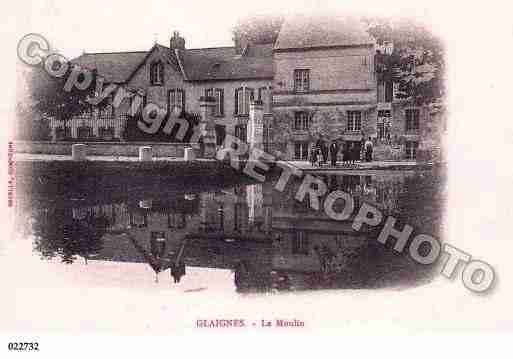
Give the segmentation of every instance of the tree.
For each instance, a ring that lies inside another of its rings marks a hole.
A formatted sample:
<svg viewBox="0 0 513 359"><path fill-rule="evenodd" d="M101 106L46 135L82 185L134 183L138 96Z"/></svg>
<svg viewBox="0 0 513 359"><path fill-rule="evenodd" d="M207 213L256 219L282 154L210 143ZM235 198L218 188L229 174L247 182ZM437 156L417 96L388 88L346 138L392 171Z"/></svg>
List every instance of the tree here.
<svg viewBox="0 0 513 359"><path fill-rule="evenodd" d="M378 75L378 79L395 81L399 85L396 93L399 98L410 100L419 105L439 103L445 94L444 81L444 71L445 67L444 48L441 40L424 26L411 20L403 19L394 20L379 18L367 18L363 20L367 25L368 31L380 45L389 40L393 43L393 54L381 54L376 56L376 63Z"/></svg>
<svg viewBox="0 0 513 359"><path fill-rule="evenodd" d="M20 100L16 105L16 138L18 139L32 141L43 141L50 140L51 134L50 121L46 118L40 118L34 115L33 111L30 105Z"/></svg>
<svg viewBox="0 0 513 359"><path fill-rule="evenodd" d="M237 49L242 50L247 43L258 44L274 44L277 39L280 30L283 23L283 16L277 16L261 15L259 16L250 16L240 19L232 30L234 44Z"/></svg>
<svg viewBox="0 0 513 359"><path fill-rule="evenodd" d="M142 131L138 126L137 122L142 120L142 115L140 111L134 116L129 116L122 134L123 138L130 141L168 142L189 142L194 133L195 127L199 125L201 119L201 115L197 113L191 113L184 111L177 118L184 119L189 123L189 127L183 138L184 139L177 139L176 135L178 132L179 128L176 124L172 129L170 133L165 133L164 130L168 121L173 121L172 115L168 113L163 120L157 132L152 134Z"/></svg>
<svg viewBox="0 0 513 359"><path fill-rule="evenodd" d="M67 121L78 115L91 111L92 106L85 100L94 94L96 75L93 71L93 79L90 85L86 90L81 90L73 86L70 91L66 91L64 87L67 80L72 70L72 64L68 63L68 68L66 73L61 77L55 77L48 74L43 65L45 61L43 60L41 65L32 67L26 71L25 82L25 91L27 92L18 103L17 107L24 109L25 115L17 120L26 121L44 118L53 118L57 120L63 121L66 129ZM57 72L61 66L66 66L56 61L51 66ZM107 101L102 101L99 107L103 107L107 105ZM78 81L82 81L84 75L78 75Z"/></svg>

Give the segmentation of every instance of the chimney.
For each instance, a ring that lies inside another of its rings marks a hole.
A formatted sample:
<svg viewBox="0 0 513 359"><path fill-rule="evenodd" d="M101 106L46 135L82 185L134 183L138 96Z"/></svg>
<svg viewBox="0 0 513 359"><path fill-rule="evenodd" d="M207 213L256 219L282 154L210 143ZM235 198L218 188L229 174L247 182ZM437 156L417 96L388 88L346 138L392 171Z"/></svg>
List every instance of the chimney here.
<svg viewBox="0 0 513 359"><path fill-rule="evenodd" d="M244 51L250 43L246 37L242 37L236 40L235 41L235 47L236 55L242 56Z"/></svg>
<svg viewBox="0 0 513 359"><path fill-rule="evenodd" d="M173 37L170 40L170 48L173 49L177 49L184 50L185 48L185 39L182 37L180 35L178 31L174 31L173 33Z"/></svg>
<svg viewBox="0 0 513 359"><path fill-rule="evenodd" d="M392 54L394 50L394 46L392 41L384 41L383 44L383 49L385 54L388 55L392 55Z"/></svg>

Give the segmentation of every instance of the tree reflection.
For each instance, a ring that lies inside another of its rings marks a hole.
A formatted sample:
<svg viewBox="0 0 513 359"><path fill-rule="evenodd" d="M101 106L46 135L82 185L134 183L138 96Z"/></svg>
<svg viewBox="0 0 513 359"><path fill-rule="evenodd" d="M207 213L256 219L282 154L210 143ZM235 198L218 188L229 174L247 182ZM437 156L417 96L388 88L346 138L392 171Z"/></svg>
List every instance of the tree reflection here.
<svg viewBox="0 0 513 359"><path fill-rule="evenodd" d="M99 252L103 246L103 237L109 224L107 217L103 216L95 216L91 213L87 213L83 218L78 219L73 217L70 212L63 209L58 209L54 211L45 210L37 217L33 226L34 240L34 247L35 251L39 252L42 258L49 259L59 257L63 263L72 263L76 260L77 256L83 257L86 263L89 258Z"/></svg>

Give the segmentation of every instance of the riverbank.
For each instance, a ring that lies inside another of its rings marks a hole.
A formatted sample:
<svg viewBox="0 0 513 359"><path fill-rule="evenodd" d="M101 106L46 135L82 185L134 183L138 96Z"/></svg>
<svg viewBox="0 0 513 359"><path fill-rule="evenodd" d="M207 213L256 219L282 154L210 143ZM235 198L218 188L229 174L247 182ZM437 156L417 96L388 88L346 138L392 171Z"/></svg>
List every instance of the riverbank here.
<svg viewBox="0 0 513 359"><path fill-rule="evenodd" d="M425 170L430 169L436 164L428 162L420 162L408 160L404 160L402 161L382 161L360 162L353 164L342 164L339 161L335 167L330 164L319 166L315 166L307 161L289 161L290 164L304 171L317 173L320 172L331 172L350 171L373 170Z"/></svg>
<svg viewBox="0 0 513 359"><path fill-rule="evenodd" d="M335 167L328 164L321 166L313 166L309 161L298 161L293 160L289 161L279 161L309 172L339 171L358 170L402 170L429 169L438 164L427 162L420 162L412 160L394 161L382 161L360 162L350 165L344 165L339 161ZM17 153L16 154L16 161L30 161L41 162L64 161L72 161L70 154ZM94 162L138 162L139 159L137 155L128 156L124 155L88 155L86 160ZM167 156L158 156L153 158L152 162L165 162L180 163L185 162L183 157ZM193 163L215 161L207 159L196 159Z"/></svg>

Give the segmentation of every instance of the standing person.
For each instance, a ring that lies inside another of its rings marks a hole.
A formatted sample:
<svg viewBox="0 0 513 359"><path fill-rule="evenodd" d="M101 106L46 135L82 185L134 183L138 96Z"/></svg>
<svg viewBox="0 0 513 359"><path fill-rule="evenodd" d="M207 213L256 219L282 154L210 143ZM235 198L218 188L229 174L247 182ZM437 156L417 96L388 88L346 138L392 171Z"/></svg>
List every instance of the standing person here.
<svg viewBox="0 0 513 359"><path fill-rule="evenodd" d="M322 163L322 154L321 149L320 147L316 147L316 155L317 163L316 163L318 167L320 167Z"/></svg>
<svg viewBox="0 0 513 359"><path fill-rule="evenodd" d="M321 148L323 163L324 164L326 164L328 159L328 152L329 150L327 145L325 141L322 141Z"/></svg>
<svg viewBox="0 0 513 359"><path fill-rule="evenodd" d="M321 150L323 142L322 135L320 135L315 144L315 146L317 154L317 158L319 162L319 165L322 161L321 156Z"/></svg>
<svg viewBox="0 0 513 359"><path fill-rule="evenodd" d="M331 164L332 166L336 166L338 151L339 151L339 147L336 141L332 141L329 149L330 153Z"/></svg>
<svg viewBox="0 0 513 359"><path fill-rule="evenodd" d="M317 148L314 146L312 146L310 153L310 161L312 166L316 165L317 161Z"/></svg>
<svg viewBox="0 0 513 359"><path fill-rule="evenodd" d="M365 143L365 161L367 162L371 162L372 160L373 144L371 140L371 137L369 137L367 141Z"/></svg>

